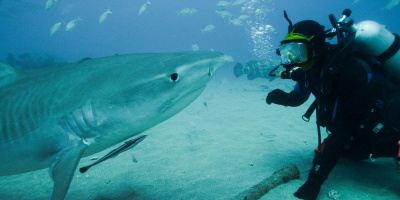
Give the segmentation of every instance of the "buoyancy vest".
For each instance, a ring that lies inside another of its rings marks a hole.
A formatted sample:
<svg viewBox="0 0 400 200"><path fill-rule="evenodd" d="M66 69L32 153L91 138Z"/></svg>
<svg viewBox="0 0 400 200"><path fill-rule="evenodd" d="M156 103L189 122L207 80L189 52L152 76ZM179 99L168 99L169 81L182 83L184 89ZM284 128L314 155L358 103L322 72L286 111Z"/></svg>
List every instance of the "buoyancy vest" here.
<svg viewBox="0 0 400 200"><path fill-rule="evenodd" d="M352 136L352 140L363 140L369 144L371 152L367 152L375 157L392 156L396 155L396 150L393 145L389 147L385 144L396 144L400 139L400 91L398 85L382 67L380 62L375 59L371 56L362 55L358 53L353 53L347 56L352 56L365 71L368 76L367 94L364 102L359 102L363 104L361 112L359 116L357 126ZM321 74L321 82L319 94L317 116L319 125L326 128L328 131L332 129L332 120L335 116L334 96L332 88L335 81L337 81L339 75L342 71L342 67L350 67L348 66L342 66L342 60L347 57L342 57L334 62L330 62L330 66L325 66Z"/></svg>

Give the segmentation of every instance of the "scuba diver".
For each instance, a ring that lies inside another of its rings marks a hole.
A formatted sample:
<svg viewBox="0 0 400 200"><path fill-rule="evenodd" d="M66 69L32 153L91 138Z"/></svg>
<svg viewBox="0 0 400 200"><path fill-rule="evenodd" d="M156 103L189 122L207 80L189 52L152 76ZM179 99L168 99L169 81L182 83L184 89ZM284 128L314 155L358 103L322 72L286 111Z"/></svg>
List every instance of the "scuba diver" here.
<svg viewBox="0 0 400 200"><path fill-rule="evenodd" d="M349 16L351 11L346 8L343 18L338 21L331 13L330 17L334 29L324 31L325 27L315 21L309 20L301 21L293 25L285 11L284 15L289 24L288 33L277 51L281 58L281 64L286 70L279 73L280 77L294 80L296 84L293 90L289 93L276 89L268 93L266 100L267 104L272 103L285 106L295 107L304 103L312 93L316 99L302 118L307 121L315 109L317 118L317 129L319 136L318 145L307 180L294 194L296 198L309 200L317 198L322 185L340 158L347 158L355 160L370 159L381 157L394 157L399 170L400 156L400 95L399 84L400 76L394 77L400 73L400 38L395 34L381 34L388 32L383 26L373 26L376 22L366 21L354 25L352 19L349 23L344 22L345 17ZM329 134L321 144L320 127L325 127ZM332 44L325 42L325 38L330 38L338 36L338 44ZM368 40L363 36L378 38ZM373 34L362 34L366 31ZM383 29L377 31L372 29Z"/></svg>
<svg viewBox="0 0 400 200"><path fill-rule="evenodd" d="M236 63L234 67L234 74L236 78L237 78L245 74L247 74L247 79L249 80L253 80L257 78L271 79L273 77L269 76L269 73L273 67L277 66L280 62L272 61L264 61L252 60L248 62L247 62L245 66L244 66L240 63Z"/></svg>

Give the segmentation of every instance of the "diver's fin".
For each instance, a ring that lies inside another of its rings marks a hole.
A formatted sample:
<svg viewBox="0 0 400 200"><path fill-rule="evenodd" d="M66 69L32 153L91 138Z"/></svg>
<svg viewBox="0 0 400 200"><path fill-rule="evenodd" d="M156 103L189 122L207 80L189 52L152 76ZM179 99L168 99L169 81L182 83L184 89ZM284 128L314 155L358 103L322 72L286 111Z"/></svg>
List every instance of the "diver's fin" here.
<svg viewBox="0 0 400 200"><path fill-rule="evenodd" d="M50 168L50 175L53 179L54 185L53 191L51 199L54 200L64 199L74 174L76 168L83 153L87 149L87 145L81 142L79 142L67 147L59 152L54 162Z"/></svg>

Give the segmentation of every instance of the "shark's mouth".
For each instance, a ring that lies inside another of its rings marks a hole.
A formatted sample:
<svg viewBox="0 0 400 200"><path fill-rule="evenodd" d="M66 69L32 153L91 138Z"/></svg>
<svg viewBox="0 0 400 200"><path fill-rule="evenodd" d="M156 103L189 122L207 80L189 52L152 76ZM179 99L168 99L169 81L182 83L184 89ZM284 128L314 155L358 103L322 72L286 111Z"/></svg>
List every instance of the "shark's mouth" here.
<svg viewBox="0 0 400 200"><path fill-rule="evenodd" d="M159 113L164 113L168 111L172 108L173 108L173 110L179 109L179 111L182 110L191 103L203 92L206 87L205 85L202 86L196 89L187 91L187 92L181 94L175 98L169 100L164 103L159 109Z"/></svg>

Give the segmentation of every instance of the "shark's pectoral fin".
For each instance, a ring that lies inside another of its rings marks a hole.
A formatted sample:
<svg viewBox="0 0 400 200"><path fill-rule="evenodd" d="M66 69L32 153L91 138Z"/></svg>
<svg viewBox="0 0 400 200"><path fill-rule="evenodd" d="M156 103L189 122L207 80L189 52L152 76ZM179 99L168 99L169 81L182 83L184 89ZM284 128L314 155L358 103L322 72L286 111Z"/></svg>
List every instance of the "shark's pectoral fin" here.
<svg viewBox="0 0 400 200"><path fill-rule="evenodd" d="M56 200L60 199L64 199L65 196L69 187L75 171L81 157L88 146L82 142L79 142L67 147L59 152L56 159L50 168L50 174L54 182L54 186L52 195L51 199Z"/></svg>

